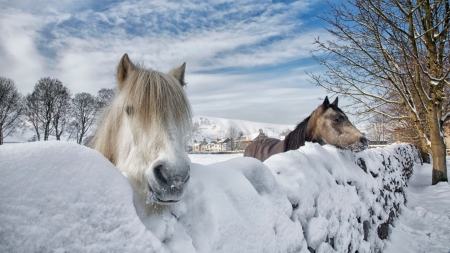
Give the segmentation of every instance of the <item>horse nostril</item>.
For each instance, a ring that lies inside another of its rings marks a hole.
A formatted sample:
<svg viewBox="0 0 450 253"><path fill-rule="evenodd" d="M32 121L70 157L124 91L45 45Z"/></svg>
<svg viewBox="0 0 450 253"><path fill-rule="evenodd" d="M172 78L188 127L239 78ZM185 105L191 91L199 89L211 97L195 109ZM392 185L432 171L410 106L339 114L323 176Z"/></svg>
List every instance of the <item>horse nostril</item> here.
<svg viewBox="0 0 450 253"><path fill-rule="evenodd" d="M363 137L361 137L360 140L360 142L364 144L365 145L367 145L368 141L367 138Z"/></svg>
<svg viewBox="0 0 450 253"><path fill-rule="evenodd" d="M168 183L168 179L167 176L164 171L164 166L162 165L157 165L153 170L155 178L159 181L163 183Z"/></svg>
<svg viewBox="0 0 450 253"><path fill-rule="evenodd" d="M179 180L174 180L171 185L171 188L180 189L184 186L184 182L183 182Z"/></svg>

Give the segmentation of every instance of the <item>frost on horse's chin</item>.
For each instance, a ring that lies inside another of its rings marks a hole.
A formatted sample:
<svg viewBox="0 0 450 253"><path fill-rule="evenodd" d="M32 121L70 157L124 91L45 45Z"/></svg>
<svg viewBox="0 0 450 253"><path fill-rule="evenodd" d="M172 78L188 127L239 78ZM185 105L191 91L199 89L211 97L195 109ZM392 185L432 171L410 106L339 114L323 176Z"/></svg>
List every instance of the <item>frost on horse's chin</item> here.
<svg viewBox="0 0 450 253"><path fill-rule="evenodd" d="M358 143L354 143L350 145L346 148L354 152L360 152L368 148L368 146L363 144Z"/></svg>
<svg viewBox="0 0 450 253"><path fill-rule="evenodd" d="M144 189L143 191L146 197L146 204L153 204L157 203L155 193L150 191L148 188Z"/></svg>

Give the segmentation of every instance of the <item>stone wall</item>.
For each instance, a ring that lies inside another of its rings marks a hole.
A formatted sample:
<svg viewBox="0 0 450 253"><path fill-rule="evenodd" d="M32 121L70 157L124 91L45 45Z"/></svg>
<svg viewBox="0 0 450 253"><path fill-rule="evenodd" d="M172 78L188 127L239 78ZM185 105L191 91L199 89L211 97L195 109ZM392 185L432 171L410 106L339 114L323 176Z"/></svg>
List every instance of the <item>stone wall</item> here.
<svg viewBox="0 0 450 253"><path fill-rule="evenodd" d="M388 238L393 221L397 218L400 212L400 205L406 201L403 189L411 175L415 164L420 163L418 151L414 146L407 144L393 145L383 148L372 149L357 153L339 150L330 146L320 146L316 144L307 144L305 147L269 158L265 163L271 170L280 185L285 191L293 207L292 220L301 222L308 247L310 252L382 252L384 245L384 240ZM287 167L285 162L280 161L290 161Z"/></svg>

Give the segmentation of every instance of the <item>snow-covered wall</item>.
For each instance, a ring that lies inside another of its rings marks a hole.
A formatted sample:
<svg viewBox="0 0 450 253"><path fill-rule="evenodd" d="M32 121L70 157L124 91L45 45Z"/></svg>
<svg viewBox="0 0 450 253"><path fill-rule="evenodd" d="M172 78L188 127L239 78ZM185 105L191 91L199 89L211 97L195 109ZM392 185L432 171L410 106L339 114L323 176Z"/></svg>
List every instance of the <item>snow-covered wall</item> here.
<svg viewBox="0 0 450 253"><path fill-rule="evenodd" d="M76 144L60 142L41 142L0 146L0 252L65 252L230 252L356 252L374 252L383 248L390 222L397 215L398 205L404 201L402 190L417 158L415 149L409 145L401 145L355 153L338 150L333 147L309 144L297 150L273 156L263 163L252 158L242 157L209 165L191 164L191 181L187 192L180 202L162 209L146 217L139 205L133 205L133 192L125 177L111 164L97 152Z"/></svg>
<svg viewBox="0 0 450 253"><path fill-rule="evenodd" d="M415 162L420 162L416 148L407 144L390 146L385 148L371 149L356 154L348 151L341 151L329 146L322 147L316 144L307 143L305 147L269 158L265 163L271 170L286 194L294 209L291 219L300 221L302 226L309 250L313 252L369 252L376 252L383 249L384 244L382 240L387 238L392 221L398 216L400 204L404 203L405 199L403 189L412 173Z"/></svg>

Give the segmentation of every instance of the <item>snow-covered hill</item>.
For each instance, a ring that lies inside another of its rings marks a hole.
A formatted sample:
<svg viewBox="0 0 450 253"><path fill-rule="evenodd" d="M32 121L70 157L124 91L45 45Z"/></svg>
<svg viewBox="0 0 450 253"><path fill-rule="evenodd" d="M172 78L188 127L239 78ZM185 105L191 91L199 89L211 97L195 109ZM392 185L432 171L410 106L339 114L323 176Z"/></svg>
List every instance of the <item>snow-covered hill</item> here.
<svg viewBox="0 0 450 253"><path fill-rule="evenodd" d="M200 141L204 139L208 142L213 139L225 137L227 131L230 127L234 127L238 132L242 132L244 135L248 135L258 133L260 129L267 135L270 137L279 138L282 131L288 129L293 130L295 127L295 125L283 125L267 123L255 122L241 120L218 118L211 117L197 116L198 117L193 117L194 129L192 140Z"/></svg>

